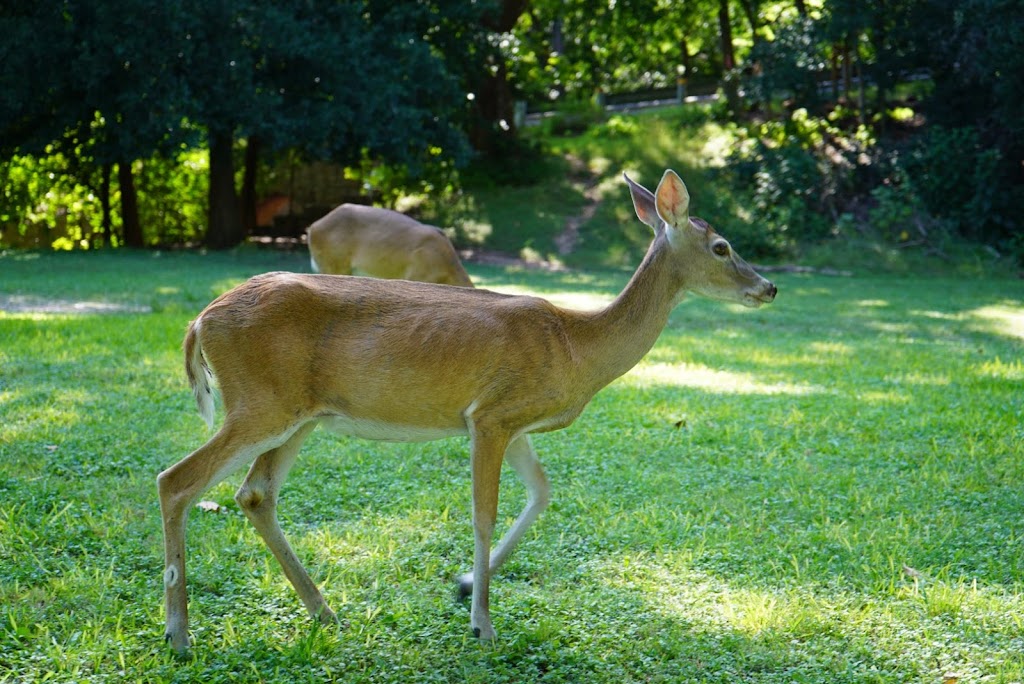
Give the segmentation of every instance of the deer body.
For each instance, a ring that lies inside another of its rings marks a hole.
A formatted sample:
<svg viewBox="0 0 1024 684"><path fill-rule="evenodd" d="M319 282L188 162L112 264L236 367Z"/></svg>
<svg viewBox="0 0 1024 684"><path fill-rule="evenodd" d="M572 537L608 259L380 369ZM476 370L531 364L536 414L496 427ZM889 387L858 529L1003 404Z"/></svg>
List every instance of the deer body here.
<svg viewBox="0 0 1024 684"><path fill-rule="evenodd" d="M420 223L404 214L386 209L355 204L343 204L313 223L307 230L312 268L319 273L342 275L358 274L390 279L400 279L472 287L472 283L450 241L439 228Z"/></svg>
<svg viewBox="0 0 1024 684"><path fill-rule="evenodd" d="M357 277L273 273L257 276L213 302L190 329L189 336L200 345L207 363L216 370L226 412L257 398L261 412L273 408L302 420L322 419L357 437L414 441L418 432L426 439L467 433L466 414L472 406L477 414L493 403L507 402L510 394L522 394L525 402L514 414L505 409L502 418L517 432L546 416L555 405L578 402L569 386L577 372L571 335L550 304L540 299L516 297L481 290ZM256 388L247 369L264 368ZM296 318L295 311L315 310L317 316ZM273 398L254 390L274 386ZM246 339L238 339L239 324L245 327ZM518 349L517 357L509 359L508 348ZM549 377L558 368L558 378Z"/></svg>
<svg viewBox="0 0 1024 684"><path fill-rule="evenodd" d="M224 425L210 441L158 477L165 536L167 637L176 650L188 648L184 532L187 510L203 491L245 463L256 459L235 498L274 553L311 614L325 621L334 616L283 536L275 514L277 492L305 437L317 424L353 436L379 440L418 441L463 434L470 437L475 544L473 571L459 578L463 593L472 593L471 626L478 637L493 638L488 605L489 579L549 501L549 486L527 435L566 427L574 421L597 391L633 367L654 344L682 293L691 290L755 306L774 299L776 288L749 268L709 226L688 218L686 189L675 174L667 171L656 196L630 183L638 215L657 233L646 258L618 298L602 311L583 312L561 309L542 299L413 282L347 277L277 273L255 277L213 301L190 326L184 342L187 372L203 416L212 425L213 407L204 361L219 380L225 413ZM525 481L529 498L524 511L492 552L491 543L497 510L498 483L502 461L508 462Z"/></svg>

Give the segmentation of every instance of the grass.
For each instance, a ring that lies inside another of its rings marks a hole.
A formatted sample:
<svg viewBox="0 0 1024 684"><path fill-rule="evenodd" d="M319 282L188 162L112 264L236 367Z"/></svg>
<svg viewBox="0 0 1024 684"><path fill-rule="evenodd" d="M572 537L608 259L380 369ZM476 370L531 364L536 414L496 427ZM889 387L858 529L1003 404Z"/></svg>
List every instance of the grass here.
<svg viewBox="0 0 1024 684"><path fill-rule="evenodd" d="M782 275L777 303L755 312L692 298L677 308L659 342L639 367L600 393L573 427L534 439L553 485L554 502L491 585L497 643L482 646L469 635L467 606L455 603L453 577L469 568L472 551L467 444L459 439L416 445L370 443L314 433L282 491L281 524L346 628L314 627L279 568L231 499L239 474L206 494L222 512L193 511L189 525L192 655L182 661L162 644L162 541L154 476L208 437L184 382L179 344L186 324L213 296L253 273L277 269L306 270L305 254L241 250L230 254L7 254L0 256L0 297L38 305L48 300L108 302L139 309L107 314L0 312L0 681L251 682L940 682L951 672L963 683L1024 681L1024 361L1024 292L1018 280ZM530 272L470 266L472 276L488 288L536 292L568 304L598 306L625 284L625 272ZM524 502L524 488L505 473L499 521L507 526Z"/></svg>

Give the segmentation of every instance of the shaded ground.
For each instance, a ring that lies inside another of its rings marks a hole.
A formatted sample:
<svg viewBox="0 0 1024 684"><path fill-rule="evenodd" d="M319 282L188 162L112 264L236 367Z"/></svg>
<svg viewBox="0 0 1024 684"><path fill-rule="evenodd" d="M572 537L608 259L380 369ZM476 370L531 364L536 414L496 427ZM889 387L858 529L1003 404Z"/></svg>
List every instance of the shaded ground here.
<svg viewBox="0 0 1024 684"><path fill-rule="evenodd" d="M81 301L50 299L36 296L16 295L0 295L0 311L12 313L82 314L127 313L151 313L151 308L147 306L131 305L97 301Z"/></svg>

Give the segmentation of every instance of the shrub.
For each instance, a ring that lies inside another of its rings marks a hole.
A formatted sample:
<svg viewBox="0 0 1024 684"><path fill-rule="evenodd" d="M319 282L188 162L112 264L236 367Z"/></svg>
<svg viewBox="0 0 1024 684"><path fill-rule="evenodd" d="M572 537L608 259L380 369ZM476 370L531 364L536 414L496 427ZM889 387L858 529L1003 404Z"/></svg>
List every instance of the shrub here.
<svg viewBox="0 0 1024 684"><path fill-rule="evenodd" d="M552 116L546 119L543 124L545 133L554 136L575 136L604 121L606 115L604 108L592 100L578 99L564 102L559 105Z"/></svg>
<svg viewBox="0 0 1024 684"><path fill-rule="evenodd" d="M825 69L821 56L818 23L808 18L799 18L775 29L775 40L758 41L751 50L749 61L760 68L743 78L744 86L750 98L769 104L776 96L791 97L799 107L817 107L821 101L819 93L817 75Z"/></svg>
<svg viewBox="0 0 1024 684"><path fill-rule="evenodd" d="M757 233L745 241L763 254L774 255L794 251L800 244L825 238L831 233L841 194L851 189L863 144L855 137L848 136L825 120L811 117L803 109L795 111L785 122L771 121L752 125L748 131L749 140L730 156L727 173L737 190L748 194L759 224Z"/></svg>
<svg viewBox="0 0 1024 684"><path fill-rule="evenodd" d="M954 128L934 127L913 143L903 165L927 210L934 215L948 218L963 236L973 240L983 240L999 232L999 223L1005 218L999 214L1003 207L998 195L1009 190L999 176L1000 155L998 150L982 146L978 132L971 128Z"/></svg>

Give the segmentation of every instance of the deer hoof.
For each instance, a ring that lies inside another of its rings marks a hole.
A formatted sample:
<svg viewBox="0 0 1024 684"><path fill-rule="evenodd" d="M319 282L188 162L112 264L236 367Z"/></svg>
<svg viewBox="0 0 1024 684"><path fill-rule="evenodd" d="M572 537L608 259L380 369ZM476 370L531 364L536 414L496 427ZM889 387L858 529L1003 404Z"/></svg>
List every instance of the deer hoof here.
<svg viewBox="0 0 1024 684"><path fill-rule="evenodd" d="M173 633L169 631L164 633L164 640L178 656L183 657L187 655L190 647L190 643L188 638L180 639Z"/></svg>
<svg viewBox="0 0 1024 684"><path fill-rule="evenodd" d="M457 590L456 597L458 602L463 602L472 595L473 589L473 584L472 577L465 575L457 579Z"/></svg>
<svg viewBox="0 0 1024 684"><path fill-rule="evenodd" d="M494 641L496 638L496 634L492 627L488 626L486 628L478 627L474 627L472 631L475 638L481 641Z"/></svg>
<svg viewBox="0 0 1024 684"><path fill-rule="evenodd" d="M340 624L340 620L332 610L328 606L324 605L314 614L314 620L322 625Z"/></svg>

